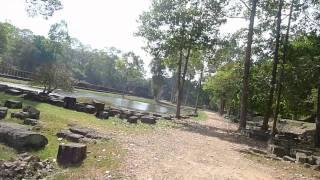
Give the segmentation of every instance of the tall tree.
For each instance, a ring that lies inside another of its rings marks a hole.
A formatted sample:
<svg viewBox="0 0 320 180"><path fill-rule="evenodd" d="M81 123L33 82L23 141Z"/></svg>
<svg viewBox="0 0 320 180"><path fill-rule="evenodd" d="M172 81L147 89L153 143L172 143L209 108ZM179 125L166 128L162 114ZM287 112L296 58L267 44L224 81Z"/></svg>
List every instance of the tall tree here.
<svg viewBox="0 0 320 180"><path fill-rule="evenodd" d="M254 28L254 21L256 13L257 4L258 0L253 0L252 3L251 7L250 18L249 29L247 39L247 45L245 54L244 67L244 71L242 85L241 108L240 106L240 118L239 129L245 129L246 127L246 122L248 105L248 101L249 81L250 74L251 56L251 48L253 40Z"/></svg>
<svg viewBox="0 0 320 180"><path fill-rule="evenodd" d="M180 109L182 101L183 89L191 51L195 47L212 45L216 41L219 26L225 22L223 8L225 1L209 0L153 0L152 5L149 11L143 13L140 17L140 23L138 35L144 37L147 41L149 47L152 46L163 47L164 54L178 54L178 60L175 60L177 69L177 96L176 117L180 118Z"/></svg>
<svg viewBox="0 0 320 180"><path fill-rule="evenodd" d="M63 7L63 6L60 0L26 0L25 6L27 13L28 11L29 16L34 17L39 15L47 19L52 16L57 11L62 9Z"/></svg>
<svg viewBox="0 0 320 180"><path fill-rule="evenodd" d="M266 112L264 117L263 124L261 128L265 131L268 129L268 124L270 116L272 112L273 101L274 97L274 92L276 84L277 74L277 68L279 61L279 48L280 44L281 28L281 17L283 4L283 0L279 0L278 3L278 9L276 19L277 19L276 24L276 34L273 62L272 75L271 84L269 95L266 106Z"/></svg>

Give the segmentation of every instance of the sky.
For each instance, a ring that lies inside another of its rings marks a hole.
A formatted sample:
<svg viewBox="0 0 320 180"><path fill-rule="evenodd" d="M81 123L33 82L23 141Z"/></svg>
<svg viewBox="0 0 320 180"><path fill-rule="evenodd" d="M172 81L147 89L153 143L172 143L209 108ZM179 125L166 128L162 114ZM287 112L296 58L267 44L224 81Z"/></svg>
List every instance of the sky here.
<svg viewBox="0 0 320 180"><path fill-rule="evenodd" d="M32 18L28 16L25 10L25 0L0 0L0 21L6 21L22 29L29 29L34 32L34 34L47 36L50 26L55 23L64 20L67 22L70 36L78 39L84 44L89 45L93 48L101 49L107 47L115 47L125 52L129 51L133 51L143 59L145 63L145 67L148 71L148 64L150 63L151 57L142 48L145 44L142 38L134 36L134 34L137 30L138 25L137 21L139 16L143 11L147 10L151 3L151 0L61 0L64 7L62 10L56 12L53 16L46 20L41 17L36 17ZM222 28L223 32L233 32L243 26L245 23L232 19Z"/></svg>

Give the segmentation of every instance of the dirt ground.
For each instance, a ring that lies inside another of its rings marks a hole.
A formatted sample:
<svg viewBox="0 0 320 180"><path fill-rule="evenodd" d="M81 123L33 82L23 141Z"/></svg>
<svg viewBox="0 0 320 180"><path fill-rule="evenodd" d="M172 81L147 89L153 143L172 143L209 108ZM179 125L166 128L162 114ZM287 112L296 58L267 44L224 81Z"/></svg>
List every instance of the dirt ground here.
<svg viewBox="0 0 320 180"><path fill-rule="evenodd" d="M121 179L162 180L166 179L203 180L218 180L222 179L235 180L261 180L284 179L308 179L307 177L277 169L268 165L256 162L245 157L241 151L252 147L264 146L257 142L239 137L236 132L236 125L225 121L217 114L208 112L209 119L205 121L181 121L179 127L162 130L157 130L148 134L131 137L121 137L120 141L127 153L125 166L121 170L125 176Z"/></svg>

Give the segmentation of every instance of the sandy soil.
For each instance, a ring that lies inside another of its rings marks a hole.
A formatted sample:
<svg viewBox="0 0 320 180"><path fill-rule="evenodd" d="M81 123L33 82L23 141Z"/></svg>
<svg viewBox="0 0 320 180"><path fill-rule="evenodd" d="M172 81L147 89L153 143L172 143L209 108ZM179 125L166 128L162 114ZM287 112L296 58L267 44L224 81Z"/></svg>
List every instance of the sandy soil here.
<svg viewBox="0 0 320 180"><path fill-rule="evenodd" d="M148 134L131 137L123 137L119 139L128 152L125 166L121 170L125 175L124 179L161 180L165 179L204 180L218 180L222 179L235 180L261 180L284 179L308 179L282 170L277 170L274 168L251 160L245 157L241 151L250 147L263 146L257 142L239 137L236 132L236 126L225 121L217 114L208 112L209 118L207 121L202 121L198 122L192 121L179 121L180 127L164 130L157 130Z"/></svg>

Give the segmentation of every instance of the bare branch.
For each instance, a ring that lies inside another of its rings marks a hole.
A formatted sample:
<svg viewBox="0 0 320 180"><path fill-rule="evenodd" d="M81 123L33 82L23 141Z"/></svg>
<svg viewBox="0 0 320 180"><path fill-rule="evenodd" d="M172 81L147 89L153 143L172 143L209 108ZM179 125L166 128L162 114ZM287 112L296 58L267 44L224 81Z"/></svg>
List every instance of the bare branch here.
<svg viewBox="0 0 320 180"><path fill-rule="evenodd" d="M244 4L249 11L251 11L251 8L246 4L247 3L243 1L245 0L239 0L243 3L241 4Z"/></svg>

